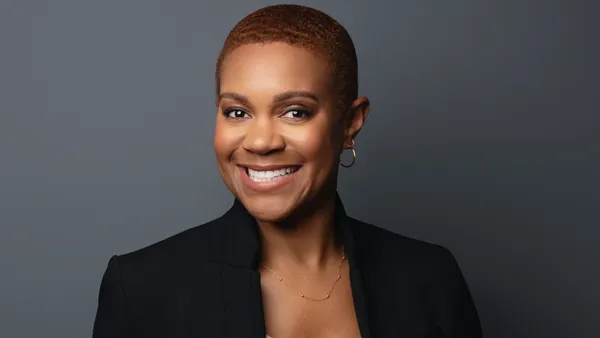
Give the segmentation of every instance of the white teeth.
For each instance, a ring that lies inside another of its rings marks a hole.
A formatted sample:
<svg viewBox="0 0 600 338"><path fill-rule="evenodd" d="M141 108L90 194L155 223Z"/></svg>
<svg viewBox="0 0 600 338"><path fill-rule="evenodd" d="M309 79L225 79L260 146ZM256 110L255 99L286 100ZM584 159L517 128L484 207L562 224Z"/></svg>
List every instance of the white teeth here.
<svg viewBox="0 0 600 338"><path fill-rule="evenodd" d="M258 182L265 182L275 180L281 178L294 172L298 169L294 168L289 168L284 168L276 170L268 171L258 171L248 168L247 171L248 175L253 181Z"/></svg>

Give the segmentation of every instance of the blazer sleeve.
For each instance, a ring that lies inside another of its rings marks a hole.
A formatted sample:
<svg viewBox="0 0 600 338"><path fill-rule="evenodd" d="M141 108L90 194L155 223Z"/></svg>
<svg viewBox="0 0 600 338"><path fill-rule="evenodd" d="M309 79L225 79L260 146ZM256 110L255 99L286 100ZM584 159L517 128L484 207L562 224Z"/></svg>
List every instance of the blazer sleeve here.
<svg viewBox="0 0 600 338"><path fill-rule="evenodd" d="M102 278L98 299L98 304L93 329L93 338L134 338L128 316L129 315L127 307L125 290L119 264L119 256L113 256L109 261L108 265Z"/></svg>
<svg viewBox="0 0 600 338"><path fill-rule="evenodd" d="M442 247L438 259L437 270L432 281L432 299L434 316L442 333L441 337L448 338L482 338L482 332L480 321L474 302L463 274L453 254L447 249Z"/></svg>

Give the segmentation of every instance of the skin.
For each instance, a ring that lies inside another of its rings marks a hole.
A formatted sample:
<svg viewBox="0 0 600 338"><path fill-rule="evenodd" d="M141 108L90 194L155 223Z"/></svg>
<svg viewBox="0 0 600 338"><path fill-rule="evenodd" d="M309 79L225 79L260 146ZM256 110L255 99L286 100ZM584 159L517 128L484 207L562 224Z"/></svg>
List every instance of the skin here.
<svg viewBox="0 0 600 338"><path fill-rule="evenodd" d="M225 58L221 74L220 96L217 100L217 114L214 138L214 146L219 170L225 184L257 220L262 242L262 262L279 274L292 289L317 298L327 294L337 276L343 250L337 243L333 229L333 214L340 155L344 148L348 148L361 129L369 112L369 100L364 97L358 97L347 111L338 111L328 63L318 55L304 49L283 43L275 42L264 44L250 44L239 47ZM359 337L352 300L347 263L342 264L342 276L329 300L322 302L312 302L299 297L266 270L260 270L267 331L273 337ZM247 188L241 176L246 174L240 167L271 165L301 166L292 181L273 190L257 191Z"/></svg>

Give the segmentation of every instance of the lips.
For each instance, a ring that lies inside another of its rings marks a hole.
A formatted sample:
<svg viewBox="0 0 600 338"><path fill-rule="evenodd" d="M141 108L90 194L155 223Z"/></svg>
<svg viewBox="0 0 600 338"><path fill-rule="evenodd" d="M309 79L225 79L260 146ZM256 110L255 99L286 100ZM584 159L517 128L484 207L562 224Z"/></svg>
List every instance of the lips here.
<svg viewBox="0 0 600 338"><path fill-rule="evenodd" d="M267 191L279 188L291 182L296 176L301 167L297 165L280 165L276 166L239 166L242 179L246 186L252 190L259 191Z"/></svg>

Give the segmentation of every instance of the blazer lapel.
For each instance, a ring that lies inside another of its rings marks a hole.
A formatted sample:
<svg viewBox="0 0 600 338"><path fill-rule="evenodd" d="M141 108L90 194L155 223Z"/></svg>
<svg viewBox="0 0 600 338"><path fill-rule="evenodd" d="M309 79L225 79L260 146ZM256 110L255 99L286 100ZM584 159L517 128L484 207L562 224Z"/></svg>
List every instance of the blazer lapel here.
<svg viewBox="0 0 600 338"><path fill-rule="evenodd" d="M220 224L218 238L212 245L213 261L219 264L221 293L223 317L223 337L247 337L264 338L266 333L263 310L260 280L260 275L257 270L260 256L260 243L258 227L253 217L249 214L240 201L236 199L233 206L224 216L219 219ZM353 220L347 216L339 195L336 199L336 226L340 232L350 267L350 278L355 309L360 330L361 338L371 338L369 330L366 298L364 294L357 247L353 227Z"/></svg>
<svg viewBox="0 0 600 338"><path fill-rule="evenodd" d="M222 306L224 322L223 337L250 337L263 338L266 336L264 324L260 283L260 277L259 273L245 268L241 268L226 266L221 269L221 276Z"/></svg>
<svg viewBox="0 0 600 338"><path fill-rule="evenodd" d="M366 298L363 287L361 274L358 248L353 225L353 220L347 216L343 205L341 199L338 194L336 201L336 224L341 232L346 255L349 263L350 271L350 278L353 300L361 337L362 338L371 338L370 334Z"/></svg>
<svg viewBox="0 0 600 338"><path fill-rule="evenodd" d="M365 297L363 290L362 283L362 279L360 271L358 268L350 270L350 275L352 292L354 303L354 305L360 332L361 334L361 338L369 338L371 337L368 324L368 316Z"/></svg>
<svg viewBox="0 0 600 338"><path fill-rule="evenodd" d="M222 303L221 309L215 309L215 312L221 310L224 319L223 324L222 337L251 337L262 338L266 336L264 322L260 281L260 275L256 269L258 263L260 244L256 222L243 206L240 201L236 199L233 205L225 215L219 219L219 233L216 240L212 245L212 260L220 266L220 287Z"/></svg>

